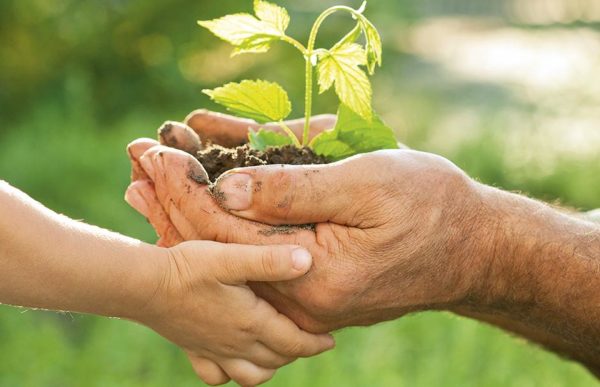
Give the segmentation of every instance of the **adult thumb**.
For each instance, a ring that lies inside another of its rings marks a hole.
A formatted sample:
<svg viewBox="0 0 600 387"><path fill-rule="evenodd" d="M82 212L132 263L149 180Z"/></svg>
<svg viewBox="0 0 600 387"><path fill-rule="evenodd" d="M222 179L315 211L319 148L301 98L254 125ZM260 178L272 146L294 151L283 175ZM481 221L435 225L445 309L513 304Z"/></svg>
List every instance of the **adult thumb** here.
<svg viewBox="0 0 600 387"><path fill-rule="evenodd" d="M217 262L222 269L221 281L232 284L241 284L249 281L266 282L285 281L300 277L308 271L312 264L312 256L307 250L298 246L274 245L261 246L229 244L223 246L224 250L222 256Z"/></svg>
<svg viewBox="0 0 600 387"><path fill-rule="evenodd" d="M362 163L350 161L325 165L300 165L296 166L276 165L242 168L231 170L221 176L213 188L213 193L222 207L233 214L244 218L275 225L332 222L351 226L357 211L366 205L364 201L368 199L364 191L365 183L372 179L366 175Z"/></svg>

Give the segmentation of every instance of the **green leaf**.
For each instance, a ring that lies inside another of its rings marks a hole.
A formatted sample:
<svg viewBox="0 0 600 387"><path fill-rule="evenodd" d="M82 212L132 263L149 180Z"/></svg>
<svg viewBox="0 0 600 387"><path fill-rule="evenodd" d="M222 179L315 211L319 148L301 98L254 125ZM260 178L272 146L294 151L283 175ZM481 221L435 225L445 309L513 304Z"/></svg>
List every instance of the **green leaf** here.
<svg viewBox="0 0 600 387"><path fill-rule="evenodd" d="M371 104L372 92L371 85L365 72L359 68L360 65L366 65L367 59L365 51L359 44L346 42L337 44L329 50L326 50L319 55L319 61L317 65L318 77L318 81L320 88L320 93L327 91L335 82L335 90L341 102L367 120L371 120L372 114Z"/></svg>
<svg viewBox="0 0 600 387"><path fill-rule="evenodd" d="M239 46L234 48L231 55L233 57L241 54L250 53L263 53L267 52L270 48L271 44L271 40L254 39L250 39L243 44Z"/></svg>
<svg viewBox="0 0 600 387"><path fill-rule="evenodd" d="M345 37L339 42L354 42L359 38L360 34L355 30L359 29L365 37L365 47L367 58L367 66L369 74L373 75L376 65L381 66L382 62L382 41L378 31L372 23L363 15L367 2L365 1L357 11L359 13L357 26Z"/></svg>
<svg viewBox="0 0 600 387"><path fill-rule="evenodd" d="M199 25L208 29L218 37L230 43L235 46L241 46L251 44L257 41L267 42L279 36L280 32L276 28L269 24L264 22L249 14L241 13L226 16L216 19L208 21L198 21Z"/></svg>
<svg viewBox="0 0 600 387"><path fill-rule="evenodd" d="M292 139L288 136L272 131L267 130L260 128L257 132L253 130L249 131L248 137L251 148L262 151L269 147L277 147L285 145L292 145L293 143Z"/></svg>
<svg viewBox="0 0 600 387"><path fill-rule="evenodd" d="M224 106L230 111L241 116L253 119L261 123L284 120L291 113L291 104L285 90L279 84L260 80L253 81L245 80L240 83L230 83L212 90L203 90L204 93L210 96L212 100Z"/></svg>
<svg viewBox="0 0 600 387"><path fill-rule="evenodd" d="M312 140L309 146L318 154L326 157L331 160L336 161L342 159L361 153L365 153L383 149L397 149L398 145L393 130L386 125L376 114L370 122L366 120L354 112L343 104L339 107L337 120L335 128L321 133Z"/></svg>
<svg viewBox="0 0 600 387"><path fill-rule="evenodd" d="M262 21L274 27L284 36L286 30L289 25L290 19L289 15L285 8L279 6L265 1L259 0L255 0L254 4L254 8L256 16Z"/></svg>
<svg viewBox="0 0 600 387"><path fill-rule="evenodd" d="M368 70L371 75L374 73L375 67L376 65L381 66L382 62L382 42L379 33L373 24L367 19L364 17L360 19L360 24L366 39L367 65Z"/></svg>
<svg viewBox="0 0 600 387"><path fill-rule="evenodd" d="M288 13L285 9L276 5L260 0L254 2L256 17L246 13L241 13L229 15L217 19L206 21L198 21L199 25L206 28L218 37L228 42L236 47L232 55L244 53L260 53L268 51L272 42L278 40L284 35L290 20Z"/></svg>

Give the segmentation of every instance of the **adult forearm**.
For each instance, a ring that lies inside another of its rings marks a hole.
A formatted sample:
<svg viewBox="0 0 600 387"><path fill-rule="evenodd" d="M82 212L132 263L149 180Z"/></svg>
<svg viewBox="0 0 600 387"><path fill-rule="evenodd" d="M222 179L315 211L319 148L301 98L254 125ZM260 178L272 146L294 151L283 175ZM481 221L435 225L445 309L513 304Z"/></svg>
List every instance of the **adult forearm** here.
<svg viewBox="0 0 600 387"><path fill-rule="evenodd" d="M465 304L457 309L458 313L483 320L524 336L553 350L582 362L595 372L600 370L600 269L600 228L595 224L561 212L541 203L520 196L482 186L482 232L491 233L493 237L484 252L486 265L479 287Z"/></svg>
<svg viewBox="0 0 600 387"><path fill-rule="evenodd" d="M139 309L158 282L156 275L163 256L162 250L135 240L61 216L44 207L23 193L5 183L0 183L0 303L29 307L90 313L111 316L128 316L131 311Z"/></svg>

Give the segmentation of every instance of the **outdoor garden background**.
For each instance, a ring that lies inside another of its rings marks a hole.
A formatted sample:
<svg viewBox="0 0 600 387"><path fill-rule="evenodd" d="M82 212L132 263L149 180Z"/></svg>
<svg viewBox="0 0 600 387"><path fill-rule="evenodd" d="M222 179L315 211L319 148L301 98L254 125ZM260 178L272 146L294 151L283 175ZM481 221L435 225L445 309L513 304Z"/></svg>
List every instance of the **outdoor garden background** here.
<svg viewBox="0 0 600 387"><path fill-rule="evenodd" d="M208 19L234 12L251 10L251 1L33 0L1 0L0 5L0 176L58 212L151 242L156 238L149 224L122 201L130 172L124 146L135 137L154 137L156 128L166 119L181 120L190 111L198 107L217 108L199 91L232 80L258 77L278 81L291 93L297 117L301 114L303 85L301 58L281 44L265 55L228 58L231 48L195 25L196 19ZM366 11L384 38L384 64L374 78L374 107L397 132L398 139L413 148L442 154L483 182L583 210L600 207L600 2L596 0L371 0ZM337 333L337 349L320 357L299 361L281 370L269 384L276 386L588 386L597 382L582 368L488 326L444 313L424 313L369 328L350 328ZM29 310L0 306L0 386L191 386L200 384L182 352L149 330L122 320ZM290 34L305 41L309 26L320 11L336 2L329 0L278 1L292 13ZM332 43L351 22L342 17L329 20L323 28L321 44ZM316 112L335 112L333 95L317 98ZM360 0L338 2L358 8Z"/></svg>

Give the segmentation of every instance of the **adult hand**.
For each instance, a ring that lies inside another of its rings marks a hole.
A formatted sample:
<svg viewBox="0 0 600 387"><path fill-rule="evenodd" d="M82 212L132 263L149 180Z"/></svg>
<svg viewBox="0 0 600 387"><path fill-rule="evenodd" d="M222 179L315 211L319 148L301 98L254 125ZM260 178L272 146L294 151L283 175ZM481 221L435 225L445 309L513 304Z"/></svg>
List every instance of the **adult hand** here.
<svg viewBox="0 0 600 387"><path fill-rule="evenodd" d="M190 155L139 140L129 147L133 158L147 178L133 183L131 190L139 189L144 199L155 204L155 210L146 213L161 235L166 223L178 230L183 238L205 238L230 242L265 243L292 243L306 246L314 256L313 269L303 278L284 284L257 284L251 285L270 302L307 330L324 331L347 325L368 324L396 317L408 312L427 309L446 309L513 331L557 352L580 361L600 376L600 327L599 288L600 230L596 224L530 199L476 183L447 160L430 154L405 150L377 152L358 156L334 164L315 166L263 166L232 170L221 177L214 188L221 205L238 218L229 217L212 201L207 189L189 177L202 176L203 170ZM264 223L287 224L317 223L314 231L283 228L268 229Z"/></svg>
<svg viewBox="0 0 600 387"><path fill-rule="evenodd" d="M229 172L218 180L216 190L222 199L221 204L238 217L229 215L214 201L206 185L199 184L206 172L193 157L173 149L159 146L149 140L138 140L130 145L129 150L138 177L127 192L137 192L146 206L151 202L152 211L141 209L158 230L162 243L168 245L179 239L207 239L225 242L262 244L293 243L309 248L314 258L314 267L303 279L273 286L261 283L253 284L253 289L304 328L316 332L324 332L347 325L366 325L400 316L411 311L433 308L446 308L463 300L473 285L469 278L477 275L478 257L474 257L468 243L462 243L468 236L454 224L472 215L464 213L462 205L474 199L473 182L449 162L437 156L413 151L384 151L355 157L338 163L320 166L269 166ZM317 223L314 230L269 227L254 221L279 225ZM138 210L143 206L128 200ZM420 187L432 187L425 192L420 192ZM452 248L452 254L440 254ZM239 216L254 220L244 221Z"/></svg>

